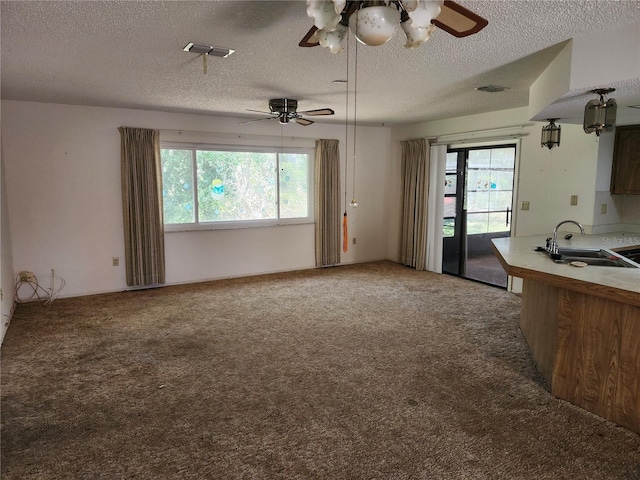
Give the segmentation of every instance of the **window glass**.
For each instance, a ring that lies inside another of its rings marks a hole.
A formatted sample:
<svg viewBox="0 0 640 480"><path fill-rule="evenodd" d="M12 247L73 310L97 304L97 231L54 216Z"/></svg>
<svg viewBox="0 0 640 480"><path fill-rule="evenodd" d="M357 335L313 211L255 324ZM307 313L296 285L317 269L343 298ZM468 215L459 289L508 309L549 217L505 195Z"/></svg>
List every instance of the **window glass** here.
<svg viewBox="0 0 640 480"><path fill-rule="evenodd" d="M514 174L513 170L508 171L498 170L492 170L490 174L490 188L498 190L510 190L513 188L514 178Z"/></svg>
<svg viewBox="0 0 640 480"><path fill-rule="evenodd" d="M477 234L488 233L488 229L489 213L469 213L467 216L467 235Z"/></svg>
<svg viewBox="0 0 640 480"><path fill-rule="evenodd" d="M504 191L493 191L489 192L489 210L502 210L506 211L507 208L511 208L512 200L512 190L506 190Z"/></svg>
<svg viewBox="0 0 640 480"><path fill-rule="evenodd" d="M491 154L491 168L497 168L514 169L515 165L515 147L508 147L506 148L495 148L490 150Z"/></svg>
<svg viewBox="0 0 640 480"><path fill-rule="evenodd" d="M201 151L196 151L199 223L222 221L230 221L272 219L276 219L276 159L274 153L214 151Z"/></svg>
<svg viewBox="0 0 640 480"><path fill-rule="evenodd" d="M280 171L280 218L292 218L307 217L309 211L308 196L309 164L306 155L300 154L285 154L280 155L280 161L279 165Z"/></svg>
<svg viewBox="0 0 640 480"><path fill-rule="evenodd" d="M273 225L280 223L308 223L313 221L312 196L312 149L295 149L282 153L272 148L254 147L244 150L240 148L218 149L214 147L165 145L161 149L163 188L164 220L169 229L226 228Z"/></svg>
<svg viewBox="0 0 640 480"><path fill-rule="evenodd" d="M445 177L445 192L444 190L445 195L455 195L457 190L457 174L446 174Z"/></svg>
<svg viewBox="0 0 640 480"><path fill-rule="evenodd" d="M195 221L195 209L193 181L193 167L191 150L169 149L163 149L161 157L162 171L163 197L164 221L169 224L192 223Z"/></svg>
<svg viewBox="0 0 640 480"><path fill-rule="evenodd" d="M500 232L508 229L507 216L506 208L504 212L495 212L489 213L488 218L488 223L487 230L489 233L494 232Z"/></svg>
<svg viewBox="0 0 640 480"><path fill-rule="evenodd" d="M456 215L456 197L445 197L444 200L444 217L455 217Z"/></svg>
<svg viewBox="0 0 640 480"><path fill-rule="evenodd" d="M446 172L456 172L457 168L458 158L458 154L455 152L448 152L446 155Z"/></svg>
<svg viewBox="0 0 640 480"><path fill-rule="evenodd" d="M455 218L445 218L443 221L443 237L447 238L454 237L455 229Z"/></svg>
<svg viewBox="0 0 640 480"><path fill-rule="evenodd" d="M469 150L468 154L468 158L467 169L487 169L491 167L491 163L492 151L495 149L479 149L477 150Z"/></svg>
<svg viewBox="0 0 640 480"><path fill-rule="evenodd" d="M469 191L467 195L467 212L485 212L489 210L489 192L479 192Z"/></svg>

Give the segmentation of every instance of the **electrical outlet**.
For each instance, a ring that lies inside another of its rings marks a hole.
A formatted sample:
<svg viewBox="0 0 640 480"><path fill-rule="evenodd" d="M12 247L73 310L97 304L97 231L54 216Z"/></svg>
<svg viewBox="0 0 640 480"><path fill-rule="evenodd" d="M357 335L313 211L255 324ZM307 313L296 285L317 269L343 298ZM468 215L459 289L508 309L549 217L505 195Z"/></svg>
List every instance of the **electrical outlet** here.
<svg viewBox="0 0 640 480"><path fill-rule="evenodd" d="M570 200L570 205L573 206L577 206L578 204L578 195L571 195Z"/></svg>
<svg viewBox="0 0 640 480"><path fill-rule="evenodd" d="M522 201L521 204L521 210L526 211L528 211L530 207L530 202L528 201Z"/></svg>
<svg viewBox="0 0 640 480"><path fill-rule="evenodd" d="M119 257L113 257L112 262L112 264L114 267L119 266Z"/></svg>
<svg viewBox="0 0 640 480"><path fill-rule="evenodd" d="M602 204L601 205L601 214L604 215L607 213L607 205L608 204L604 203Z"/></svg>
<svg viewBox="0 0 640 480"><path fill-rule="evenodd" d="M353 237L352 242L353 245L357 244L356 243L356 237Z"/></svg>

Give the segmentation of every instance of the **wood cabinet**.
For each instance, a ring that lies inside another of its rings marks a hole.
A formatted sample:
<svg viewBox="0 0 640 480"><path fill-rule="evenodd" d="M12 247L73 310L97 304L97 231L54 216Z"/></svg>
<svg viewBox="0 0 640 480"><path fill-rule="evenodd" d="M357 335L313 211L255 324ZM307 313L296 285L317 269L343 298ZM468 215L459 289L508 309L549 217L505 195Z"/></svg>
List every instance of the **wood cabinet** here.
<svg viewBox="0 0 640 480"><path fill-rule="evenodd" d="M616 126L611 185L611 194L633 194L640 195L640 125Z"/></svg>

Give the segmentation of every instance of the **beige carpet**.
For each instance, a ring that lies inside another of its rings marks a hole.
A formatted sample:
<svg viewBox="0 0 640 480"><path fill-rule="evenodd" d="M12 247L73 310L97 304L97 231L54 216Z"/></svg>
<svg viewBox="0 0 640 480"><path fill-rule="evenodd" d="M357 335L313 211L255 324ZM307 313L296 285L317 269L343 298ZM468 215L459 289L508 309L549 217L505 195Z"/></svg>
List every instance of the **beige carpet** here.
<svg viewBox="0 0 640 480"><path fill-rule="evenodd" d="M452 277L416 271L388 262L382 262L61 300L48 307L33 303L19 306L2 347L2 479L554 479L640 479L640 436L549 395L517 326L520 299L502 290Z"/></svg>

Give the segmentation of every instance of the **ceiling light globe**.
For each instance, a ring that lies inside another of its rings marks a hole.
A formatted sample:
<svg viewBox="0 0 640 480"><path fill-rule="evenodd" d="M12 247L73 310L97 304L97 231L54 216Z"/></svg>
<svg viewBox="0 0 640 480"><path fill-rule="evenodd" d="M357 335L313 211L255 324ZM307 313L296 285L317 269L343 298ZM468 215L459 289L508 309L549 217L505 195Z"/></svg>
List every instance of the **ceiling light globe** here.
<svg viewBox="0 0 640 480"><path fill-rule="evenodd" d="M347 27L339 23L334 31L329 32L322 30L317 30L318 40L319 44L324 48L328 48L331 52L335 54L340 53L343 49L342 43L347 33Z"/></svg>
<svg viewBox="0 0 640 480"><path fill-rule="evenodd" d="M431 34L435 29L435 25L430 25L426 28L417 28L413 26L411 21L406 21L401 24L406 36L405 48L416 48L429 39Z"/></svg>
<svg viewBox="0 0 640 480"><path fill-rule="evenodd" d="M351 30L360 42L369 46L377 46L382 45L388 41L393 35L397 26L400 24L400 13L396 8L388 6L372 6L358 10L352 14L349 20L349 25Z"/></svg>

